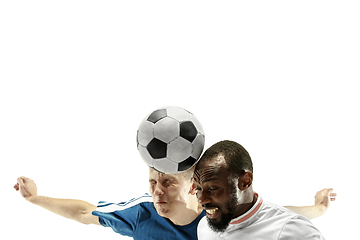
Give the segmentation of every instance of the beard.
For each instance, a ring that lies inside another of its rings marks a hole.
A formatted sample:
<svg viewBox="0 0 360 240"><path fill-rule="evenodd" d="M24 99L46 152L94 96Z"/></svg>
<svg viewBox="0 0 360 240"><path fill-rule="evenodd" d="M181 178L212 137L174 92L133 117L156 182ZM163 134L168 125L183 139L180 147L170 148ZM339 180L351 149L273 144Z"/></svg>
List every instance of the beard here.
<svg viewBox="0 0 360 240"><path fill-rule="evenodd" d="M236 210L236 206L238 205L238 197L236 192L236 188L232 188L235 190L231 193L229 201L226 204L226 209L228 213L226 214L225 214L219 209L221 212L221 214L220 221L216 221L215 219L211 219L207 218L208 223L212 230L216 232L223 232L226 230L230 223L233 217Z"/></svg>

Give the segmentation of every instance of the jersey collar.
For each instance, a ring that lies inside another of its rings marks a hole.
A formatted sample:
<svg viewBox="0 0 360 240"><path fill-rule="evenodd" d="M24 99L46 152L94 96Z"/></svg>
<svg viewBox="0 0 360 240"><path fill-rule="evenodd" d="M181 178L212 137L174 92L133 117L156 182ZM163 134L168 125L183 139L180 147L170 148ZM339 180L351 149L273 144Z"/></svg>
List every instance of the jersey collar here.
<svg viewBox="0 0 360 240"><path fill-rule="evenodd" d="M256 214L257 211L259 210L263 203L263 199L256 193L253 194L257 197L257 200L253 207L252 208L242 215L232 220L232 221L229 223L233 225L242 223L244 222Z"/></svg>

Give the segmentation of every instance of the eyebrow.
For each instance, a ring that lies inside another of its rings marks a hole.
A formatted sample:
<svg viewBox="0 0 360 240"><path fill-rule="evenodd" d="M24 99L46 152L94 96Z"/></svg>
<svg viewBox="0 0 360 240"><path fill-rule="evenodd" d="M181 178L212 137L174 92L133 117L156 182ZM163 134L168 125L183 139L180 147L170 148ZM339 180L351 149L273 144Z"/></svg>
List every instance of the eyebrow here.
<svg viewBox="0 0 360 240"><path fill-rule="evenodd" d="M179 181L175 178L171 177L169 178L165 178L164 181L169 181L175 183L176 183Z"/></svg>
<svg viewBox="0 0 360 240"><path fill-rule="evenodd" d="M159 180L162 182L167 181L168 181L176 183L178 183L178 180L176 178L172 177L167 177ZM149 178L149 182L156 181L158 181L153 178Z"/></svg>
<svg viewBox="0 0 360 240"><path fill-rule="evenodd" d="M201 183L205 183L210 181L219 180L219 178L215 176L213 176L206 178L202 177L202 180L201 177L202 176L196 176L196 178L194 178L196 182L200 182L200 178L201 180Z"/></svg>
<svg viewBox="0 0 360 240"><path fill-rule="evenodd" d="M202 183L205 183L211 181L218 180L218 178L214 177L210 178L208 178L203 180Z"/></svg>

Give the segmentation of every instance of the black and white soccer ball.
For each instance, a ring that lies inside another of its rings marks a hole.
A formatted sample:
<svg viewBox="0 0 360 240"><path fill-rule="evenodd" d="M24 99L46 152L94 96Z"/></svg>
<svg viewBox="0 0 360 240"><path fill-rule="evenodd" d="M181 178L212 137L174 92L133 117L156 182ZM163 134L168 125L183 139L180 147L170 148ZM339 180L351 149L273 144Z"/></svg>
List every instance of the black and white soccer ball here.
<svg viewBox="0 0 360 240"><path fill-rule="evenodd" d="M203 129L200 123L194 115L186 110L178 107L171 106L158 109L149 114L141 123L137 132L137 147L141 156L148 166L160 172L168 174L176 174L187 170L195 164L199 158L203 150L205 141L205 137Z"/></svg>

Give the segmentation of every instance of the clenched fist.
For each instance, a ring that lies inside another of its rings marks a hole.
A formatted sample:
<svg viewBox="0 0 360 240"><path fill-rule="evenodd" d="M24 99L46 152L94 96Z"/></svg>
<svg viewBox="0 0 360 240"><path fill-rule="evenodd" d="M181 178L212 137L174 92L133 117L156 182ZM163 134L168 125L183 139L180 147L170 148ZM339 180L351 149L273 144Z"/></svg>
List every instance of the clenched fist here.
<svg viewBox="0 0 360 240"><path fill-rule="evenodd" d="M15 187L16 191L20 191L20 193L25 199L29 201L32 196L36 196L37 194L37 189L36 185L33 180L30 179L25 177L21 177L17 179L17 183L13 186Z"/></svg>
<svg viewBox="0 0 360 240"><path fill-rule="evenodd" d="M331 188L327 188L317 192L315 196L315 205L322 205L325 209L325 210L329 208L330 204L330 201L335 201L336 199L337 194L335 193L333 193L333 189Z"/></svg>

